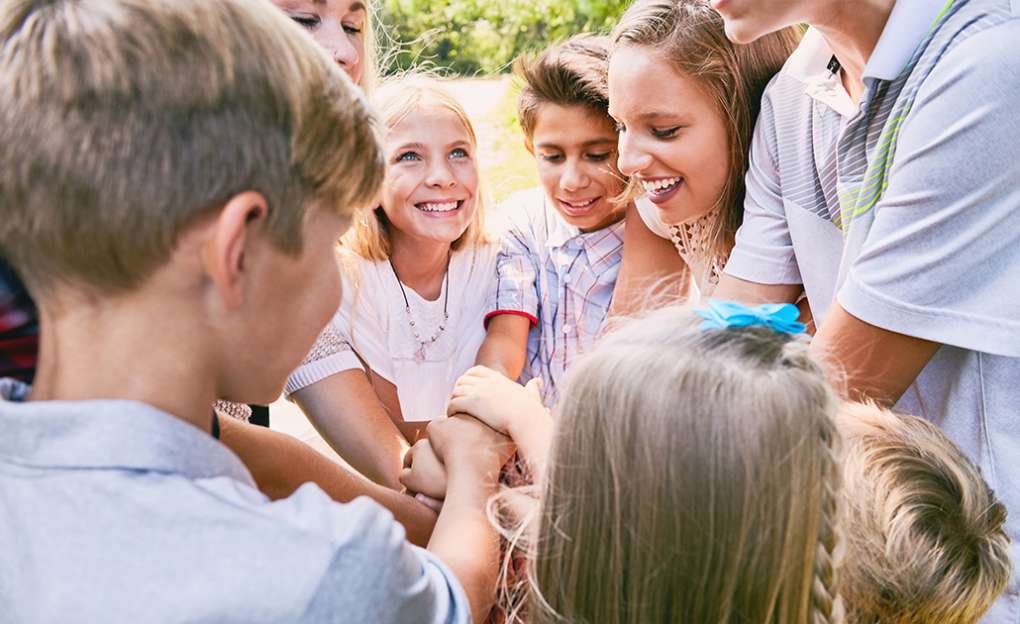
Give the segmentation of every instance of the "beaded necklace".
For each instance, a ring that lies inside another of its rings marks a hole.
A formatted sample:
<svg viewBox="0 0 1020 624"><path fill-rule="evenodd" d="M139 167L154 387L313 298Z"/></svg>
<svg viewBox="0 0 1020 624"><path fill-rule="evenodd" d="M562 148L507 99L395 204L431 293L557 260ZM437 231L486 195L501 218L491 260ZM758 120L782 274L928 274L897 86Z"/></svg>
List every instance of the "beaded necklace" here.
<svg viewBox="0 0 1020 624"><path fill-rule="evenodd" d="M439 325L437 331L427 339L423 339L419 332L412 314L408 298L405 290L391 259L388 260L399 287L405 303L405 310L411 331L418 345L415 354L415 361L420 363L425 360L427 348L436 342L445 331L449 319L448 310L448 303L450 287L449 280L449 271L451 254L448 253L447 263L444 278L445 291L443 309L443 319Z"/></svg>

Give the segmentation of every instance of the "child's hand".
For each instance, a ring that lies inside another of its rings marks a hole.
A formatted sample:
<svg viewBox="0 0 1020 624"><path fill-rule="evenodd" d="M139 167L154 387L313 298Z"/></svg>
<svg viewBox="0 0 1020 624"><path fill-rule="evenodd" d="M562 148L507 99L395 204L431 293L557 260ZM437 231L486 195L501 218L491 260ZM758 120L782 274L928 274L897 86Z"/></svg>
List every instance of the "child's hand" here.
<svg viewBox="0 0 1020 624"><path fill-rule="evenodd" d="M447 469L447 474L452 478L461 474L473 474L491 476L494 484L500 469L512 455L515 449L513 443L505 436L479 421L471 417L460 415L435 420L430 422L427 429L431 449Z"/></svg>
<svg viewBox="0 0 1020 624"><path fill-rule="evenodd" d="M423 495L431 499L440 501L445 498L447 482L446 469L433 450L430 441L426 439L421 439L413 445L411 449L404 455L404 466L399 476L400 483L405 486L409 492ZM427 501L420 501L427 505Z"/></svg>
<svg viewBox="0 0 1020 624"><path fill-rule="evenodd" d="M475 417L499 432L510 435L512 423L525 419L536 413L544 413L545 409L541 399L541 380L536 377L523 386L492 370L483 366L475 366L459 378L454 387L447 409L448 414L465 413Z"/></svg>

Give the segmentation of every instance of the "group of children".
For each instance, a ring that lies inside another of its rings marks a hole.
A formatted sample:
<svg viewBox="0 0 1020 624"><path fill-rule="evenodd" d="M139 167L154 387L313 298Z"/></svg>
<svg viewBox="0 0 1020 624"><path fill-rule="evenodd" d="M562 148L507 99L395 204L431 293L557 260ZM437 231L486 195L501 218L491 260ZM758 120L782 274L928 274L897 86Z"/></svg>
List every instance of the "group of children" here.
<svg viewBox="0 0 1020 624"><path fill-rule="evenodd" d="M916 170L932 146L906 121L912 110L929 121L969 78L936 67L958 41L1020 27L1008 0L952 0L936 14L896 1L866 69L809 2L793 2L762 23L746 0L636 0L610 37L583 34L518 62L519 119L542 186L486 206L472 121L440 81L415 74L375 83L369 6L345 0L104 0L12 0L0 5L0 249L36 301L41 330L34 384L0 380L1 621L724 622L1017 622L1006 509L985 480L1003 487L1012 441L1001 405L1017 359L1001 304L984 317L1004 343L991 349L965 325L971 309L893 286L933 260L913 257L882 272L875 257L890 246L943 245L968 192ZM267 404L284 389L358 475L286 436L227 417L215 404ZM994 102L948 131L979 136ZM999 233L986 272L1008 271ZM846 398L897 402L925 419ZM953 210L918 216L916 207L945 200ZM971 384L990 402L963 408ZM931 320L906 296L929 297ZM914 67L941 85L937 99ZM763 305L708 302L718 296ZM825 74L810 73L826 54Z"/></svg>

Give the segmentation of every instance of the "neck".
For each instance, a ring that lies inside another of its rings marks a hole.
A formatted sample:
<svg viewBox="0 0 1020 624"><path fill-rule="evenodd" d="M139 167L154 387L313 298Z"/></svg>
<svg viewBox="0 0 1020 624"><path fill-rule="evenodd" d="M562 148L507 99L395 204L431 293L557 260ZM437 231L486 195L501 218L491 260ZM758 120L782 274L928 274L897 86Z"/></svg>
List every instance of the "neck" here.
<svg viewBox="0 0 1020 624"><path fill-rule="evenodd" d="M105 399L135 400L148 404L209 431L211 408L216 397L212 373L194 365L202 360L194 355L201 347L193 330L186 327L187 323L174 322L163 301L147 305L140 301L123 298L102 301L102 305L78 302L55 311L40 304L40 345L39 364L29 400L64 400L75 401ZM164 323L154 323L152 319L169 319Z"/></svg>
<svg viewBox="0 0 1020 624"><path fill-rule="evenodd" d="M853 3L840 1L826 3L820 9L824 14L811 21L811 25L818 29L832 49L842 68L842 77L843 83L854 102L858 102L864 89L862 78L865 67L873 52L884 29L895 4L895 0L859 0Z"/></svg>
<svg viewBox="0 0 1020 624"><path fill-rule="evenodd" d="M391 237L391 251L390 258L401 282L427 300L435 300L440 296L447 269L451 245L448 243L422 239L394 231Z"/></svg>

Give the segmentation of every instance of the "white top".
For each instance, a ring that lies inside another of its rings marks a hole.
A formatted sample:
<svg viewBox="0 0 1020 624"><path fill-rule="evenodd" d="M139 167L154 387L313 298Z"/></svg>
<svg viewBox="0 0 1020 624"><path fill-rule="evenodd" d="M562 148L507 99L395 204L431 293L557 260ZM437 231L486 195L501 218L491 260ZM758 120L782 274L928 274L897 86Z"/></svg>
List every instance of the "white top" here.
<svg viewBox="0 0 1020 624"><path fill-rule="evenodd" d="M339 372L367 367L396 386L403 420L410 422L428 421L445 414L447 400L457 378L472 367L485 335L483 322L487 301L495 285L496 246L484 245L456 251L451 258L448 277L436 301L426 301L408 286L404 286L410 308L409 318L400 286L389 262L365 260L348 252L341 264L344 275L343 294L340 307L309 357L289 378L286 391L290 394ZM448 311L449 319L441 333L447 287L449 291ZM435 341L422 347L414 332L425 342L439 334Z"/></svg>
<svg viewBox="0 0 1020 624"><path fill-rule="evenodd" d="M708 251L711 221L715 215L707 215L692 222L678 225L670 225L663 221L659 212L655 205L644 196L636 200L635 205L642 220L652 233L666 239L671 240L690 271L692 289L690 298L690 302L697 302L709 298L721 274L722 267L726 264L724 259L716 259L714 267Z"/></svg>

